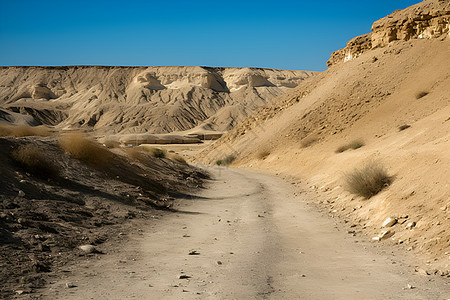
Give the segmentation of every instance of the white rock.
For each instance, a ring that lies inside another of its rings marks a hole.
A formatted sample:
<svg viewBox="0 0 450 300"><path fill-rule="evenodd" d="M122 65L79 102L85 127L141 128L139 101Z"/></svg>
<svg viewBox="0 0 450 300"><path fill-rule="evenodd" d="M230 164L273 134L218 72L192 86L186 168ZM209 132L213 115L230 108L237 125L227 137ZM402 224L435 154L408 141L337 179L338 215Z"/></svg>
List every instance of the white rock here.
<svg viewBox="0 0 450 300"><path fill-rule="evenodd" d="M86 253L92 253L96 251L95 247L92 245L82 245L78 247L80 248L78 249L80 249Z"/></svg>
<svg viewBox="0 0 450 300"><path fill-rule="evenodd" d="M388 217L390 218L388 218L382 223L382 227L391 227L397 223L397 220L394 218Z"/></svg>
<svg viewBox="0 0 450 300"><path fill-rule="evenodd" d="M18 195L20 197L24 197L25 195L25 193L21 190L19 190Z"/></svg>
<svg viewBox="0 0 450 300"><path fill-rule="evenodd" d="M416 226L416 222L410 222L405 226L410 229L411 229Z"/></svg>

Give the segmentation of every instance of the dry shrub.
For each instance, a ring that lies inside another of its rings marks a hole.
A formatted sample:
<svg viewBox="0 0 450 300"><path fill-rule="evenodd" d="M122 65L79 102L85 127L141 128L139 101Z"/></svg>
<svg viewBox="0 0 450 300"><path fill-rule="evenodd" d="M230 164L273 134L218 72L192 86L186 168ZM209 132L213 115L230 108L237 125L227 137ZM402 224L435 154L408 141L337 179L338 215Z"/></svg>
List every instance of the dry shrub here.
<svg viewBox="0 0 450 300"><path fill-rule="evenodd" d="M263 160L268 156L270 155L270 151L268 150L260 150L257 154L257 158L261 160Z"/></svg>
<svg viewBox="0 0 450 300"><path fill-rule="evenodd" d="M43 126L36 126L34 127L26 125L15 126L11 125L0 125L0 136L9 137L15 137L36 136L49 136L52 134L47 127Z"/></svg>
<svg viewBox="0 0 450 300"><path fill-rule="evenodd" d="M175 153L170 153L168 156L169 159L176 161L182 164L187 164L186 160L181 156Z"/></svg>
<svg viewBox="0 0 450 300"><path fill-rule="evenodd" d="M306 148L312 145L318 141L318 138L315 136L309 136L305 138L301 141L301 146L302 148Z"/></svg>
<svg viewBox="0 0 450 300"><path fill-rule="evenodd" d="M140 149L154 157L159 158L165 158L166 156L166 151L162 149L158 148L148 147L141 147Z"/></svg>
<svg viewBox="0 0 450 300"><path fill-rule="evenodd" d="M402 131L411 127L410 125L406 124L399 126L398 129L400 131Z"/></svg>
<svg viewBox="0 0 450 300"><path fill-rule="evenodd" d="M358 149L365 145L364 141L357 139L347 144L343 145L336 149L335 153L341 153L349 149Z"/></svg>
<svg viewBox="0 0 450 300"><path fill-rule="evenodd" d="M347 190L352 193L367 198L367 199L379 193L382 189L386 187L392 182L392 178L388 176L386 169L378 162L371 162L359 169L356 169L349 173L345 174L346 186Z"/></svg>
<svg viewBox="0 0 450 300"><path fill-rule="evenodd" d="M416 95L416 99L419 99L429 94L429 92L425 91L420 91L422 92L417 92Z"/></svg>
<svg viewBox="0 0 450 300"><path fill-rule="evenodd" d="M220 166L221 165L229 165L237 158L233 155L229 155L227 156L223 159L222 160L218 160L217 159L216 164Z"/></svg>
<svg viewBox="0 0 450 300"><path fill-rule="evenodd" d="M139 147L129 147L131 148L126 148L125 153L126 151L127 156L135 160L142 160L143 158L143 153L140 149Z"/></svg>
<svg viewBox="0 0 450 300"><path fill-rule="evenodd" d="M39 150L36 146L28 144L20 146L12 152L12 156L14 160L20 164L26 171L37 176L44 178L54 178L58 176L59 172L55 165L46 159L41 150Z"/></svg>
<svg viewBox="0 0 450 300"><path fill-rule="evenodd" d="M113 154L105 147L87 138L81 133L72 133L61 136L59 140L59 144L62 149L69 153L74 157L92 166L97 167L105 167L113 156Z"/></svg>

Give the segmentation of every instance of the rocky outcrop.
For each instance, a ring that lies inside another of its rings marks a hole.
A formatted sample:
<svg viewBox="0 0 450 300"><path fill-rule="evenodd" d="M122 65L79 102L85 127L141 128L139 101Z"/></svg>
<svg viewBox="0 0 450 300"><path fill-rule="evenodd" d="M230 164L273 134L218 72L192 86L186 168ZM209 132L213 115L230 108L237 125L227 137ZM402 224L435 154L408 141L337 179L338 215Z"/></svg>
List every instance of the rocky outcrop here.
<svg viewBox="0 0 450 300"><path fill-rule="evenodd" d="M400 40L406 41L412 39L427 39L445 37L450 36L450 1L446 0L428 0L412 6L405 9L396 11L386 17L374 22L372 26L372 32L355 38L349 41L346 47L332 53L330 58L327 62L328 67L336 64L354 59L363 53L374 48L387 46L389 43Z"/></svg>

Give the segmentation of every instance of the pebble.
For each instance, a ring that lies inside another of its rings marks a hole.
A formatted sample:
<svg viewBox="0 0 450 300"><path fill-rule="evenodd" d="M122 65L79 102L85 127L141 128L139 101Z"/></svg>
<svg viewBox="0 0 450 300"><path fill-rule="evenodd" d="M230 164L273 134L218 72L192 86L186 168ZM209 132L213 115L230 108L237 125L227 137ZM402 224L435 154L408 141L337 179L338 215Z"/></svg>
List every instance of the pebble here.
<svg viewBox="0 0 450 300"><path fill-rule="evenodd" d="M416 226L416 222L410 222L405 226L410 229L411 229L415 227Z"/></svg>
<svg viewBox="0 0 450 300"><path fill-rule="evenodd" d="M181 276L180 274L178 278L181 279L187 279L191 278L191 276L183 274Z"/></svg>
<svg viewBox="0 0 450 300"><path fill-rule="evenodd" d="M18 196L20 197L24 197L25 195L25 193L21 190L18 191Z"/></svg>
<svg viewBox="0 0 450 300"><path fill-rule="evenodd" d="M67 288L72 288L77 287L75 284L67 282L66 285Z"/></svg>
<svg viewBox="0 0 450 300"><path fill-rule="evenodd" d="M86 253L91 253L96 252L96 250L94 246L92 245L83 245L79 246L79 248L80 249Z"/></svg>

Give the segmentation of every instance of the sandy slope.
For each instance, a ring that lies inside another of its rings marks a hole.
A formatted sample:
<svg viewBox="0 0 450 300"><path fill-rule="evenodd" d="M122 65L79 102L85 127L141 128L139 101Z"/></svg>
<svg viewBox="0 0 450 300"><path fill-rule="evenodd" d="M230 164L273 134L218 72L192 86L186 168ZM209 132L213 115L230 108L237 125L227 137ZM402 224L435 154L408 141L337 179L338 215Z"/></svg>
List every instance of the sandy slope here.
<svg viewBox="0 0 450 300"><path fill-rule="evenodd" d="M92 256L90 260L71 266L66 266L65 271L50 287L41 291L46 299L263 299L445 299L450 293L449 283L440 278L430 280L423 276L411 274L410 262L407 258L378 245L371 245L358 235L354 237L346 233L343 225L318 213L316 208L309 205L308 195L298 195L295 186L279 178L245 171L225 168L213 168L214 180L197 197L183 200L177 206L179 212L160 220L157 224L147 221L138 223L128 242L105 250L107 255ZM67 282L78 286L70 289L64 287ZM197 251L199 255L188 255L191 250ZM180 279L179 275L188 275L189 279ZM408 283L416 288L408 289Z"/></svg>
<svg viewBox="0 0 450 300"><path fill-rule="evenodd" d="M439 39L400 41L394 42L385 47L371 50L350 61L336 65L325 72L307 80L294 91L278 98L273 106L262 109L243 122L197 158L201 161L211 163L230 154L238 156L237 165L285 173L308 179L311 185L321 187L331 205L330 211L337 210L343 217L365 225L370 234L377 235L381 230L381 223L388 217L398 218L408 216L408 222L417 222L417 227L411 231L403 224L398 224L391 229L396 233L387 243L405 243L419 255L418 261L432 274L438 268L445 273L449 271L450 237L450 181L450 135L450 100L449 96L450 76L450 40L444 36ZM358 198L343 190L344 174L372 159L384 165L395 179L392 185L384 192L368 200ZM350 150L339 154L335 153L337 148L356 139L364 140L365 146L357 150ZM310 139L315 142L309 147L305 148L301 145ZM399 132L399 126L407 124L412 127ZM424 97L417 97L418 92L428 92Z"/></svg>

